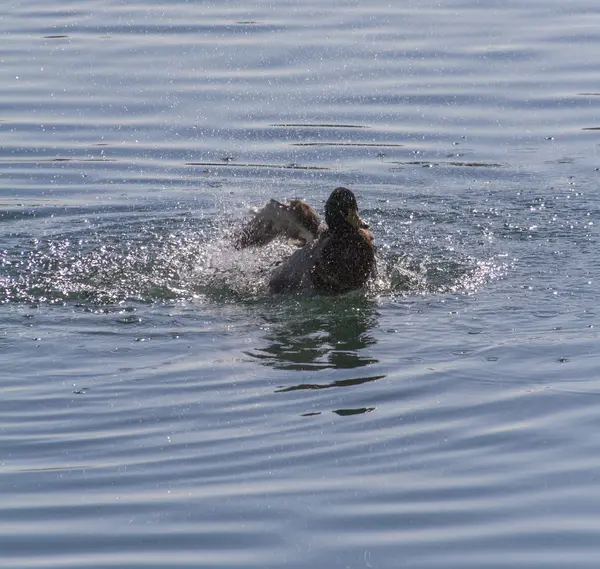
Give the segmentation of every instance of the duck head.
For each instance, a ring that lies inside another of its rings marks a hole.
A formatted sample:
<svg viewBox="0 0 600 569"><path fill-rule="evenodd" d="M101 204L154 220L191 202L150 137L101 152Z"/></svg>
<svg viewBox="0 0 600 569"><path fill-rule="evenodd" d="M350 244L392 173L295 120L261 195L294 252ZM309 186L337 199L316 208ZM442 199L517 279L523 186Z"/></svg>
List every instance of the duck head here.
<svg viewBox="0 0 600 569"><path fill-rule="evenodd" d="M342 231L368 229L369 225L362 221L358 214L358 205L354 193L349 189L342 187L338 187L332 192L325 205L325 220L330 231Z"/></svg>

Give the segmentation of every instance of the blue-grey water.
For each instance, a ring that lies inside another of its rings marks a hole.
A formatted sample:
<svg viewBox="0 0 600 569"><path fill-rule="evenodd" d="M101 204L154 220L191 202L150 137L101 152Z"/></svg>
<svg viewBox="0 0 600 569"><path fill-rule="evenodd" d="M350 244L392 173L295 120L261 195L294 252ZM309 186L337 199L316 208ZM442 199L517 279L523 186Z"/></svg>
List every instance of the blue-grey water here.
<svg viewBox="0 0 600 569"><path fill-rule="evenodd" d="M597 568L600 563L600 354L598 339L600 260L600 4L595 0L302 1L9 0L0 11L0 560L2 568L411 568L420 569ZM302 196L320 210L329 192L339 184L353 188L377 241L379 274L366 290L335 298L306 294L274 296L267 291L269 267L292 250L287 242L237 252L229 239L252 205Z"/></svg>

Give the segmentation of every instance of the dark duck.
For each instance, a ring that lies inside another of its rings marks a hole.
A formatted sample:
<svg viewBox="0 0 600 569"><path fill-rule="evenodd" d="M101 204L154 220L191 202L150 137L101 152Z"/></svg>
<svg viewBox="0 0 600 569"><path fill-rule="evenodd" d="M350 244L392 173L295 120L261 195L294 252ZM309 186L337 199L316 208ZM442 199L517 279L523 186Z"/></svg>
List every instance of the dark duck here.
<svg viewBox="0 0 600 569"><path fill-rule="evenodd" d="M269 281L269 289L275 293L311 289L318 293L333 294L343 293L364 287L368 280L374 276L376 267L373 237L366 224L359 218L357 201L352 191L343 187L338 187L330 195L325 205L325 225L321 223L315 210L302 200L292 200L288 205L271 199L263 208L256 211L253 217L235 237L235 247L242 248L266 244L279 236L293 239L301 248L274 268Z"/></svg>

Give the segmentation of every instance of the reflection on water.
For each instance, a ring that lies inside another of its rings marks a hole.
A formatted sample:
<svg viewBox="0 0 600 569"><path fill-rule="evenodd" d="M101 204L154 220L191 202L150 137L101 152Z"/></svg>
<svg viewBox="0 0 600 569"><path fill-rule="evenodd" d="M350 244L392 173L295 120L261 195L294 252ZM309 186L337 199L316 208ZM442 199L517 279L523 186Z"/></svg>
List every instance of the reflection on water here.
<svg viewBox="0 0 600 569"><path fill-rule="evenodd" d="M378 362L366 349L376 343L372 330L377 324L377 312L375 302L358 293L341 297L299 297L290 302L284 302L279 313L272 318L265 336L266 347L246 353L265 365L284 370L352 369L367 366Z"/></svg>
<svg viewBox="0 0 600 569"><path fill-rule="evenodd" d="M278 389L279 393L310 389L325 389L335 387L345 387L354 386L374 381L385 378L385 375L374 375L374 376L354 378L355 379L339 380L329 383L322 384L308 383L303 383L284 388Z"/></svg>

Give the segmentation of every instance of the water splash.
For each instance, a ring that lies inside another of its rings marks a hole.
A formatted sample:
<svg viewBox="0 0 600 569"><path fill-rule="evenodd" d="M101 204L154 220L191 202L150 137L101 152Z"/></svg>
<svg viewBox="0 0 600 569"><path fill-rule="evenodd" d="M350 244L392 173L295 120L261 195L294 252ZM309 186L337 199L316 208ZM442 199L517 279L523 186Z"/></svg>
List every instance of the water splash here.
<svg viewBox="0 0 600 569"><path fill-rule="evenodd" d="M429 254L418 256L411 254L396 254L380 255L378 261L378 276L371 286L371 292L381 296L398 296L451 293L473 294L488 282L504 277L508 269L508 264L497 259L479 260L472 256L460 255L453 251L440 251L436 256Z"/></svg>
<svg viewBox="0 0 600 569"><path fill-rule="evenodd" d="M239 252L232 247L230 237L234 228L223 230L216 224L207 227L192 221L182 225L179 220L162 220L149 223L112 225L101 230L76 233L31 241L0 252L0 303L59 303L82 302L97 304L111 304L129 301L149 303L198 298L217 299L221 301L248 301L268 296L268 278L275 264L291 254L295 247L281 241L276 241L263 248L250 248ZM378 254L378 275L367 291L367 295L384 296L454 292L472 293L490 280L502 275L506 267L494 260L480 260L443 249L420 257L394 252L383 243Z"/></svg>

